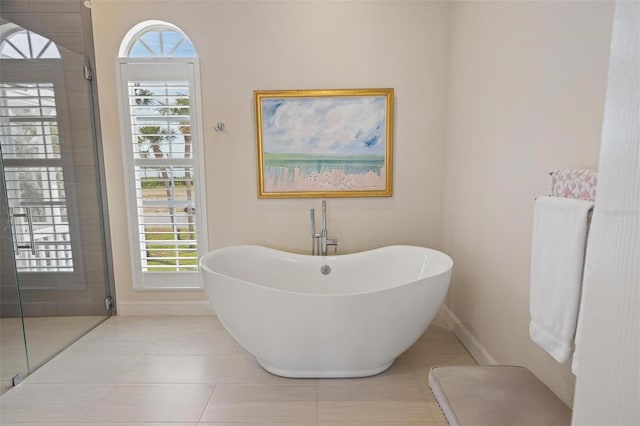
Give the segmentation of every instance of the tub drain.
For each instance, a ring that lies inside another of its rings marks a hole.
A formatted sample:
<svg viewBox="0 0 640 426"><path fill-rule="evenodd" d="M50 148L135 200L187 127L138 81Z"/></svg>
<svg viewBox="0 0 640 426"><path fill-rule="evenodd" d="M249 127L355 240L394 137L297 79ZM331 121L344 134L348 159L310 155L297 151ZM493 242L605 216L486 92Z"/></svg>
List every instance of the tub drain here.
<svg viewBox="0 0 640 426"><path fill-rule="evenodd" d="M323 275L328 275L331 271L331 267L328 265L325 265L321 266L320 270Z"/></svg>

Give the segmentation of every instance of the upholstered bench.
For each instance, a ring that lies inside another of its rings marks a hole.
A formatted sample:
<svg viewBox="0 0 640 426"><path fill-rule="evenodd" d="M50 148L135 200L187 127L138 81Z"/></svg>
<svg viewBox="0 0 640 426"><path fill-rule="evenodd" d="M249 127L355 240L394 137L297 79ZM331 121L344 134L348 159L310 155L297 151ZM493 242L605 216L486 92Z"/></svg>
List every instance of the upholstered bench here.
<svg viewBox="0 0 640 426"><path fill-rule="evenodd" d="M571 424L571 409L564 403L526 368L517 366L451 366L431 368L428 377L429 385L446 419L450 426L562 426Z"/></svg>

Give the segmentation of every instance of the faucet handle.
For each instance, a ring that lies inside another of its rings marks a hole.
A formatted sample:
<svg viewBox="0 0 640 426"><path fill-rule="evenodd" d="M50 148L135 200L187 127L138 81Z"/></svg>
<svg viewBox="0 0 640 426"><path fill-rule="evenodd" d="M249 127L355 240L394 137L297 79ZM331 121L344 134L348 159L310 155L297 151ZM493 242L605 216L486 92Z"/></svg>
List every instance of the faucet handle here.
<svg viewBox="0 0 640 426"><path fill-rule="evenodd" d="M338 254L337 253L338 240L336 239L330 239L332 240L327 240L326 245L327 246L333 246L334 248L334 254Z"/></svg>

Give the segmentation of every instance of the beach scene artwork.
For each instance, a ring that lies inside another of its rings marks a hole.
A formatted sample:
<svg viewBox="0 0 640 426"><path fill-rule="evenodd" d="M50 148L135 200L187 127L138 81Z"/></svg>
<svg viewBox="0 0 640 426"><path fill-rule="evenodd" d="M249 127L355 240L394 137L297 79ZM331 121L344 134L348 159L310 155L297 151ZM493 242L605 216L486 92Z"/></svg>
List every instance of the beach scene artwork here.
<svg viewBox="0 0 640 426"><path fill-rule="evenodd" d="M393 89L356 90L256 92L256 104L258 121L258 147L259 153L260 197L390 196L391 117L393 94Z"/></svg>

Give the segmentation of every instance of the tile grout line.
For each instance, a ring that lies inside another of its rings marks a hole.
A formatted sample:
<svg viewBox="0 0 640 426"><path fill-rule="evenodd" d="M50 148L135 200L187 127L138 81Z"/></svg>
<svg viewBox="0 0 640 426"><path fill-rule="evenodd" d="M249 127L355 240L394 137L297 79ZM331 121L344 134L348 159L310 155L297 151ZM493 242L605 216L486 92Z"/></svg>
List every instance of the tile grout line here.
<svg viewBox="0 0 640 426"><path fill-rule="evenodd" d="M221 369L216 381L213 386L211 393L201 412L197 422L198 424L203 423L203 417L213 399L214 394L217 389L221 379L230 361L232 355L233 347L232 347L227 355L227 358L224 365Z"/></svg>

